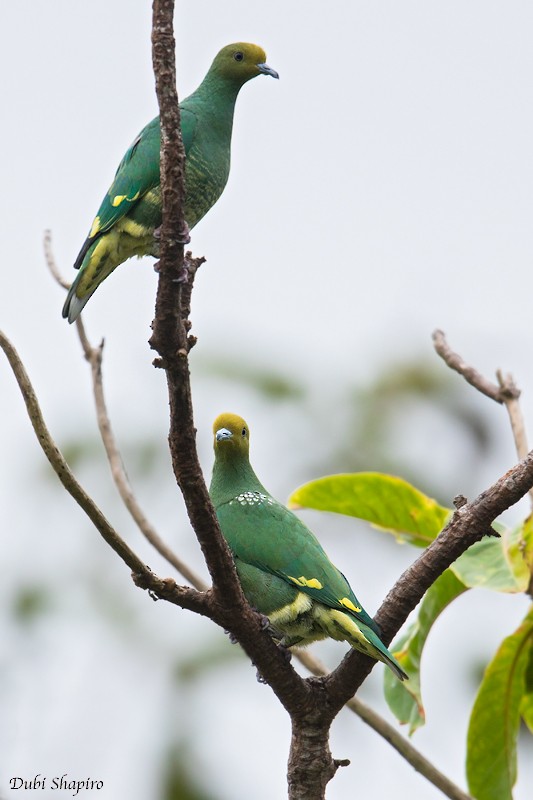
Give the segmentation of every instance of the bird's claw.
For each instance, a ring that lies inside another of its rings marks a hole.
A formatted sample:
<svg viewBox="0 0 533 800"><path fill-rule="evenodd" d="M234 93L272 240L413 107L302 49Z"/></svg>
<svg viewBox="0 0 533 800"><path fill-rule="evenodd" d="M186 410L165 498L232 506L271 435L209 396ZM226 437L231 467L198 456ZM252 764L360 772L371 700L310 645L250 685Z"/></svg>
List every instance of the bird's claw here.
<svg viewBox="0 0 533 800"><path fill-rule="evenodd" d="M281 641L277 643L278 649L283 657L286 663L289 664L292 659L292 654L288 647Z"/></svg>
<svg viewBox="0 0 533 800"><path fill-rule="evenodd" d="M257 682L264 685L268 683L266 679L262 676L259 670L257 668L256 676Z"/></svg>
<svg viewBox="0 0 533 800"><path fill-rule="evenodd" d="M189 225L184 221L183 225L177 234L176 241L180 244L184 246L190 243L191 239ZM161 225L154 230L153 235L154 239L160 240L162 227Z"/></svg>
<svg viewBox="0 0 533 800"><path fill-rule="evenodd" d="M228 636L231 644L238 644L238 640L235 636L234 634L227 630L224 630L224 634L225 632Z"/></svg>
<svg viewBox="0 0 533 800"><path fill-rule="evenodd" d="M270 636L271 635L273 634L273 630L270 624L270 620L269 620L268 616L264 615L259 612L256 613L258 613L260 617L260 621L261 629L269 632Z"/></svg>
<svg viewBox="0 0 533 800"><path fill-rule="evenodd" d="M177 278L172 279L172 283L184 284L188 284L189 276L188 263L185 257L183 266ZM158 274L160 273L160 261L156 261L153 266L154 271Z"/></svg>
<svg viewBox="0 0 533 800"><path fill-rule="evenodd" d="M183 285L188 283L189 279L189 272L187 263L185 262L177 278L172 279L173 283L181 284Z"/></svg>

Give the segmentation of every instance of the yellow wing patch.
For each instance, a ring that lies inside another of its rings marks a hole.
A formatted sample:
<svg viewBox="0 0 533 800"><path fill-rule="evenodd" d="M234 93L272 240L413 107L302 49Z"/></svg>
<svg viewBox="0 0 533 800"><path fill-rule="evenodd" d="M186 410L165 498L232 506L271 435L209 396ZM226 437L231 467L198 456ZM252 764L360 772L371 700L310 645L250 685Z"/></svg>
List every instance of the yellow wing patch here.
<svg viewBox="0 0 533 800"><path fill-rule="evenodd" d="M319 590L323 588L322 583L318 579L314 578L308 579L303 576L296 578L291 576L287 576L292 582L299 586L305 586Z"/></svg>
<svg viewBox="0 0 533 800"><path fill-rule="evenodd" d="M116 195L113 199L111 203L113 207L118 207L125 199L129 202L133 202L138 199L141 191L137 191L135 195L130 198L126 195Z"/></svg>
<svg viewBox="0 0 533 800"><path fill-rule="evenodd" d="M356 607L353 603L349 598L345 597L340 599L340 603L345 607L352 611L358 613L362 611L361 607Z"/></svg>
<svg viewBox="0 0 533 800"><path fill-rule="evenodd" d="M100 221L100 217L96 216L93 222L88 238L91 238L95 236L99 231L101 226Z"/></svg>

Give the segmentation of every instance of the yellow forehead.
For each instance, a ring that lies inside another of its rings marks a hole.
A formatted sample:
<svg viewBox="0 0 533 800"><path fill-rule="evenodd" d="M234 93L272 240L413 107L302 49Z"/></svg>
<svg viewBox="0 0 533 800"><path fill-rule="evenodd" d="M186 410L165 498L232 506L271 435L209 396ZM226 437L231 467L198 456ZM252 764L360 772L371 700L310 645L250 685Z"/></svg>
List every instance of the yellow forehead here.
<svg viewBox="0 0 533 800"><path fill-rule="evenodd" d="M243 427L249 428L248 427L244 419L236 414L228 413L221 413L215 420L213 426L213 432L215 433L222 428L225 428L234 433L242 431Z"/></svg>
<svg viewBox="0 0 533 800"><path fill-rule="evenodd" d="M225 54L229 55L239 51L243 52L250 61L255 64L266 63L266 54L262 47L252 43L241 42L237 42L224 47L220 52L220 54Z"/></svg>

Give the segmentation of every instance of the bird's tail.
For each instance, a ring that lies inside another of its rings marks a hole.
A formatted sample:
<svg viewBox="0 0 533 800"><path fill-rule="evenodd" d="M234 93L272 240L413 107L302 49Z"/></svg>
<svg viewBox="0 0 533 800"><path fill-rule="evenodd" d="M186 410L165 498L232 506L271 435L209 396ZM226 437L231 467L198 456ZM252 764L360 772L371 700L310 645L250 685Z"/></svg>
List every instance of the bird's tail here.
<svg viewBox="0 0 533 800"><path fill-rule="evenodd" d="M343 639L347 641L356 649L386 664L393 672L400 681L407 680L408 676L398 662L381 641L377 635L370 627L356 619L348 613L335 609L328 609L329 622L336 630L334 637L330 629L329 634L332 638Z"/></svg>
<svg viewBox="0 0 533 800"><path fill-rule="evenodd" d="M113 237L99 237L95 240L87 240L84 245L74 265L79 271L68 292L62 311L63 318L68 318L68 322L72 323L77 319L85 305L98 287L113 270L116 266L109 240Z"/></svg>
<svg viewBox="0 0 533 800"><path fill-rule="evenodd" d="M63 318L68 318L68 322L71 324L78 318L85 305L88 301L96 289L96 287L88 294L82 298L78 297L76 294L77 285L81 276L79 274L70 287L62 310L62 314Z"/></svg>

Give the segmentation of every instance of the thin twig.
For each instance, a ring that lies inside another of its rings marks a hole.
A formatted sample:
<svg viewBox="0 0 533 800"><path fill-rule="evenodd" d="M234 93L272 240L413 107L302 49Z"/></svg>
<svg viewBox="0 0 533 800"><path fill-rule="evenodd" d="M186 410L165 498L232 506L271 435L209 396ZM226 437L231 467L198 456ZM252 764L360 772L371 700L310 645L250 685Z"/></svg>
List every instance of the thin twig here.
<svg viewBox="0 0 533 800"><path fill-rule="evenodd" d="M121 558L134 572L142 574L149 571L143 562L115 531L98 507L78 482L49 432L44 420L39 404L32 385L20 358L14 347L5 335L0 330L0 344L6 355L15 376L24 399L30 420L41 447L51 465L66 489L86 513L105 540Z"/></svg>
<svg viewBox="0 0 533 800"><path fill-rule="evenodd" d="M130 484L111 424L105 400L102 376L102 367L104 339L98 347L93 347L88 338L80 315L76 321L77 331L84 355L91 368L92 380L98 427L110 466L112 477L123 502L141 532L159 554L164 558L193 586L200 591L207 590L207 584L175 553L165 543L145 515L139 504ZM44 247L47 266L58 284L68 290L69 284L61 275L56 263L52 248L51 231L46 231L44 237Z"/></svg>
<svg viewBox="0 0 533 800"><path fill-rule="evenodd" d="M208 585L175 553L166 544L146 517L137 500L128 479L120 453L118 449L108 414L104 396L102 376L102 360L104 344L103 340L98 348L91 348L87 355L91 367L92 379L98 426L110 466L113 479L122 500L141 532L157 551L164 558L189 582L200 591L205 591Z"/></svg>
<svg viewBox="0 0 533 800"><path fill-rule="evenodd" d="M440 771L424 756L395 728L376 712L355 696L346 703L347 707L395 748L400 755L417 771L451 800L472 800L472 798L462 790ZM320 677L328 675L329 671L321 661L305 650L299 649L294 652L294 656L315 676Z"/></svg>
<svg viewBox="0 0 533 800"><path fill-rule="evenodd" d="M135 582L140 586L182 607L210 617L219 624L223 624L218 614L209 592L202 593L188 587L179 586L172 579L162 579L153 573L119 535L111 525L96 504L76 479L48 430L41 411L35 392L17 351L6 336L0 330L0 346L4 351L20 388L32 426L42 449L54 471L65 488L84 511L107 543L132 570Z"/></svg>
<svg viewBox="0 0 533 800"><path fill-rule="evenodd" d="M521 393L510 374L504 376L501 370L496 371L498 385L494 384L486 378L473 367L465 362L460 355L451 349L442 330L435 330L432 336L436 352L440 355L448 366L460 374L476 389L497 403L505 405L509 417L517 454L519 459L524 459L529 451L524 421L519 401ZM533 509L533 488L529 493L531 505Z"/></svg>
<svg viewBox="0 0 533 800"><path fill-rule="evenodd" d="M449 346L446 339L443 331L436 329L432 335L434 347L436 351L450 368L462 375L468 383L469 383L479 391L496 402L503 404L504 400L502 396L500 387L488 380L472 366L467 364L458 353L454 352Z"/></svg>
<svg viewBox="0 0 533 800"><path fill-rule="evenodd" d="M524 419L519 401L520 391L517 387L511 374L503 375L502 370L497 370L496 374L505 406L508 413L518 456L521 459L525 457L529 451Z"/></svg>
<svg viewBox="0 0 533 800"><path fill-rule="evenodd" d="M54 278L58 284L67 290L69 289L71 284L61 275L57 267L52 251L52 235L50 230L46 230L44 234L44 239L43 244L45 257L47 265Z"/></svg>

